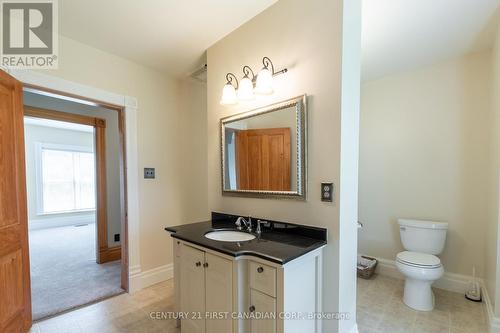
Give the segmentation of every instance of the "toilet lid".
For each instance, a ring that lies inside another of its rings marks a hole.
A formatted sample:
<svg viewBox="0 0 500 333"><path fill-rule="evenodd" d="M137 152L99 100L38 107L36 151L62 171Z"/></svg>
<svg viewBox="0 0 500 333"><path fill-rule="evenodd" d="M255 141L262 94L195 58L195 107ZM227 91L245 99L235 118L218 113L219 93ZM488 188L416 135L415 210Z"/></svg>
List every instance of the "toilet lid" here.
<svg viewBox="0 0 500 333"><path fill-rule="evenodd" d="M407 251L404 251L397 254L397 258L400 262L407 263L413 265L423 266L428 267L435 267L440 265L441 263L439 258L433 255L423 253Z"/></svg>

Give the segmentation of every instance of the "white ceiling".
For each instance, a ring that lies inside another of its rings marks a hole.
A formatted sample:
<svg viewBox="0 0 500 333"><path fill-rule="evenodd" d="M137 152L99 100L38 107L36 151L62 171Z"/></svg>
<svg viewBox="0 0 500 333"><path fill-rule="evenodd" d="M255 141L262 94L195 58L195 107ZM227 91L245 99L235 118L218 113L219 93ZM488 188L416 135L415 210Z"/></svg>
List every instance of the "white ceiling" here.
<svg viewBox="0 0 500 333"><path fill-rule="evenodd" d="M59 28L62 35L92 46L176 76L185 76L204 63L204 53L211 45L277 1L277 0L135 0L65 0L59 2Z"/></svg>
<svg viewBox="0 0 500 333"><path fill-rule="evenodd" d="M497 10L500 0L363 0L363 33L362 38L363 60L362 71L364 80L371 80L391 74L416 68L459 56L471 52L485 50L491 48L496 24Z"/></svg>
<svg viewBox="0 0 500 333"><path fill-rule="evenodd" d="M176 76L186 76L204 64L205 49L277 1L273 0L150 0L137 1L110 0L65 0L59 2L61 34L86 44ZM363 60L363 80L369 80L435 63L467 53L491 48L500 0L363 0L363 34L362 38Z"/></svg>

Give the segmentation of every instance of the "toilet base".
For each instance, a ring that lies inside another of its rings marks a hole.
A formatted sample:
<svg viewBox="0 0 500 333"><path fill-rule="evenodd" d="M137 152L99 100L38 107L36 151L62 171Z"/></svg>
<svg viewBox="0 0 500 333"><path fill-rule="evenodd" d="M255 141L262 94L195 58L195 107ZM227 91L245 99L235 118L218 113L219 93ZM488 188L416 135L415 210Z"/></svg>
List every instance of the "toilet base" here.
<svg viewBox="0 0 500 333"><path fill-rule="evenodd" d="M406 305L413 309L420 311L433 311L435 302L433 293L431 287L433 281L423 280L417 280L409 278L405 279L404 295L403 300Z"/></svg>

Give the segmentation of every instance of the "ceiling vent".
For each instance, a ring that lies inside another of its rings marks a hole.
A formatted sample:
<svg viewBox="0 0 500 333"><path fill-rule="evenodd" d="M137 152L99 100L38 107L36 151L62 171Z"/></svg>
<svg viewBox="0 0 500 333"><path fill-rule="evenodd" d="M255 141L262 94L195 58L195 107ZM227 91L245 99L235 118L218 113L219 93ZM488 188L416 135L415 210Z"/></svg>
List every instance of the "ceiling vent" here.
<svg viewBox="0 0 500 333"><path fill-rule="evenodd" d="M204 64L202 67L196 70L189 75L192 78L200 82L206 83L207 81L207 64Z"/></svg>

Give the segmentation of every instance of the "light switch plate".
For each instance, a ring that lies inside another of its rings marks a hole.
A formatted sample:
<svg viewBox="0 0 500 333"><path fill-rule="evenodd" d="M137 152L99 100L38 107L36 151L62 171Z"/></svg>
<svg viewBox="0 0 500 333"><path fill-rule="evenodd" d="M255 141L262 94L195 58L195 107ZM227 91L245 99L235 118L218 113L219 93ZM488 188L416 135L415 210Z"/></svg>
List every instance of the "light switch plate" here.
<svg viewBox="0 0 500 333"><path fill-rule="evenodd" d="M154 179L155 177L155 168L144 168L144 179Z"/></svg>
<svg viewBox="0 0 500 333"><path fill-rule="evenodd" d="M326 202L333 202L334 193L333 192L333 183L321 183L321 201Z"/></svg>

